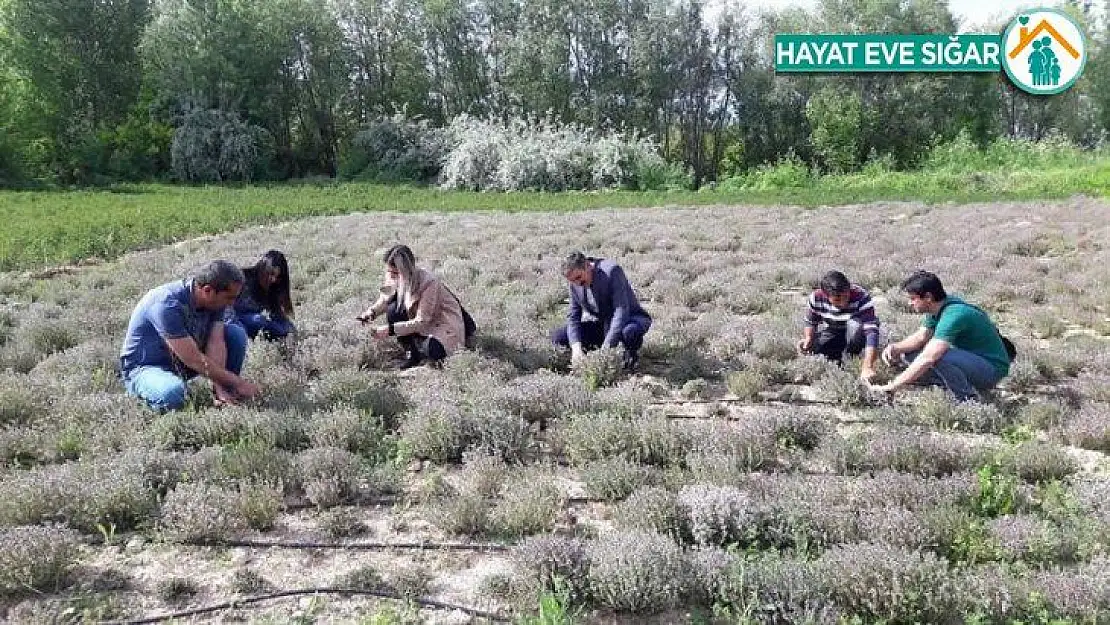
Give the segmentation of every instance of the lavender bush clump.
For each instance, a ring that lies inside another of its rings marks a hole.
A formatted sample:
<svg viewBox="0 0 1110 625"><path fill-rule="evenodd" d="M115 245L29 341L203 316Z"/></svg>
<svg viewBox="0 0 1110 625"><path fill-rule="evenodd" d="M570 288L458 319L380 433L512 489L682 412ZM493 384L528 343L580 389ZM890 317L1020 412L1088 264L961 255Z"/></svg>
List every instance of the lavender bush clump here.
<svg viewBox="0 0 1110 625"><path fill-rule="evenodd" d="M751 503L749 497L742 491L734 487L722 486L695 485L682 488L678 493L676 499L685 526L694 542L700 545L725 545L743 540L751 519Z"/></svg>
<svg viewBox="0 0 1110 625"><path fill-rule="evenodd" d="M751 512L753 523L751 538L753 543L762 547L805 554L819 552L832 545L860 540L859 512L838 504L826 507L815 507L797 499L786 499L779 501L764 500L754 505Z"/></svg>
<svg viewBox="0 0 1110 625"><path fill-rule="evenodd" d="M1092 403L1085 406L1072 418L1059 429L1058 436L1069 444L1086 449L1110 452L1110 404L1102 403Z"/></svg>
<svg viewBox="0 0 1110 625"><path fill-rule="evenodd" d="M554 526L557 515L564 505L564 495L553 481L541 475L525 475L506 486L500 499L490 513L493 523L501 534L515 538L550 531Z"/></svg>
<svg viewBox="0 0 1110 625"><path fill-rule="evenodd" d="M642 416L646 405L653 399L652 390L642 385L637 384L635 380L630 380L611 387L599 389L594 395L593 401L596 411L630 418Z"/></svg>
<svg viewBox="0 0 1110 625"><path fill-rule="evenodd" d="M613 386L617 381L622 373L622 350L615 349L600 349L588 352L583 360L573 367L573 371L582 378L587 388L591 390L596 390L600 388Z"/></svg>
<svg viewBox="0 0 1110 625"><path fill-rule="evenodd" d="M238 506L238 493L232 489L208 483L182 483L168 494L162 506L161 523L165 533L170 539L184 542L225 540L246 529L247 523Z"/></svg>
<svg viewBox="0 0 1110 625"><path fill-rule="evenodd" d="M727 380L728 391L739 399L749 401L758 401L760 393L769 387L770 381L762 372L750 369L729 373Z"/></svg>
<svg viewBox="0 0 1110 625"><path fill-rule="evenodd" d="M1066 563L1075 561L1079 551L1078 537L1074 532L1066 530L1049 521L1026 515L1012 515L990 520L990 532L1004 554L1007 558L1037 563Z"/></svg>
<svg viewBox="0 0 1110 625"><path fill-rule="evenodd" d="M820 557L815 565L827 581L832 599L847 613L871 619L892 619L904 622L941 622L958 614L960 607L955 599L959 594L947 564L929 552L918 552L878 545L859 544L834 547Z"/></svg>
<svg viewBox="0 0 1110 625"><path fill-rule="evenodd" d="M151 516L157 507L155 490L144 474L128 463L116 463L117 457L84 462L38 468L6 477L0 484L0 496L8 504L0 508L0 525L31 525L50 520L62 521L72 528L95 533L98 524L115 524L120 529L130 529Z"/></svg>
<svg viewBox="0 0 1110 625"><path fill-rule="evenodd" d="M358 411L350 407L340 406L331 410L317 412L312 415L307 426L307 433L313 447L330 447L341 448L362 456L378 459L383 450L386 434L384 426L381 420L367 413Z"/></svg>
<svg viewBox="0 0 1110 625"><path fill-rule="evenodd" d="M858 435L845 439L832 439L824 449L826 458L839 471L852 473L889 469L926 476L943 476L967 469L973 464L974 458L971 448L958 440L937 435L925 430L906 428L891 428L868 435Z"/></svg>
<svg viewBox="0 0 1110 625"><path fill-rule="evenodd" d="M448 497L435 502L429 508L429 518L437 526L448 533L475 537L485 535L491 532L491 501L480 494L472 492L466 492L453 497Z"/></svg>
<svg viewBox="0 0 1110 625"><path fill-rule="evenodd" d="M583 465L592 461L622 455L627 456L632 455L636 442L636 426L634 421L624 417L605 414L581 414L560 423L556 431L557 443L559 448L574 465Z"/></svg>
<svg viewBox="0 0 1110 625"><path fill-rule="evenodd" d="M1110 479L1093 477L1077 480L1073 487L1078 503L1098 520L1110 529Z"/></svg>
<svg viewBox="0 0 1110 625"><path fill-rule="evenodd" d="M384 419L389 423L407 409L409 405L407 397L398 387L396 382L391 378L347 369L343 370L326 371L317 381L311 399L318 408L332 408L342 405L347 405L359 410L364 410Z"/></svg>
<svg viewBox="0 0 1110 625"><path fill-rule="evenodd" d="M496 497L501 490L510 472L509 465L498 455L471 452L465 456L463 470L459 476L460 488L461 492L477 494L482 497L491 498Z"/></svg>
<svg viewBox="0 0 1110 625"><path fill-rule="evenodd" d="M778 444L775 419L765 416L732 423L717 423L701 426L692 433L693 444L692 451L697 453L719 455L731 458L734 465L748 471L754 471L775 465L778 455Z"/></svg>
<svg viewBox="0 0 1110 625"><path fill-rule="evenodd" d="M0 373L0 425L17 424L28 424L45 415L48 408L47 396L42 389L30 383L25 376L19 374L5 373Z"/></svg>
<svg viewBox="0 0 1110 625"><path fill-rule="evenodd" d="M78 391L83 393L110 392L122 392L123 388L119 378L118 346L99 339L82 343L64 351L55 353L39 363L30 373L30 377L45 384L63 380L70 392Z"/></svg>
<svg viewBox="0 0 1110 625"><path fill-rule="evenodd" d="M468 431L468 449L483 453L496 455L508 461L521 461L529 457L535 446L531 431L526 420L520 416L500 409L484 409L478 408L467 415Z"/></svg>
<svg viewBox="0 0 1110 625"><path fill-rule="evenodd" d="M439 408L422 408L409 413L403 421L400 430L401 437L415 457L428 459L438 462L448 462L461 460L469 438L469 424L461 409L455 406L443 406Z"/></svg>
<svg viewBox="0 0 1110 625"><path fill-rule="evenodd" d="M1041 441L1029 441L998 453L998 459L1004 470L1030 482L1038 483L1063 479L1076 472L1078 468L1076 461L1061 447L1052 443Z"/></svg>
<svg viewBox="0 0 1110 625"><path fill-rule="evenodd" d="M542 590L552 592L559 588L567 588L570 600L574 603L584 602L589 593L590 550L587 544L580 539L551 535L524 538L511 552L511 556L517 567L526 571L527 576L537 583Z"/></svg>
<svg viewBox="0 0 1110 625"><path fill-rule="evenodd" d="M787 449L800 449L806 451L811 451L817 448L835 429L829 418L816 414L798 411L791 411L777 414L775 418L776 438L780 445Z"/></svg>
<svg viewBox="0 0 1110 625"><path fill-rule="evenodd" d="M655 486L646 486L637 489L615 507L613 514L614 521L619 527L646 531L668 536L677 539L681 537L685 523L683 513L678 504L675 494L661 487Z"/></svg>
<svg viewBox="0 0 1110 625"><path fill-rule="evenodd" d="M1081 566L1076 571L1054 570L1040 572L1033 576L1031 587L1040 595L1052 614L1065 618L1078 619L1098 618L1110 613L1110 591L1107 587L1107 581L1110 577L1110 561L1103 558Z"/></svg>
<svg viewBox="0 0 1110 625"><path fill-rule="evenodd" d="M582 468L581 475L589 494L607 501L619 501L625 499L636 489L656 482L657 476L652 469L620 457L595 461Z"/></svg>
<svg viewBox="0 0 1110 625"><path fill-rule="evenodd" d="M588 390L582 380L561 376L549 371L542 371L514 379L510 385L495 392L495 404L509 412L520 416L529 422L560 418L574 414L579 414L589 409L591 405L591 398Z"/></svg>
<svg viewBox="0 0 1110 625"><path fill-rule="evenodd" d="M56 591L64 583L78 556L79 536L71 530L59 528L35 526L20 526L0 530L0 596L31 591L46 592Z"/></svg>
<svg viewBox="0 0 1110 625"><path fill-rule="evenodd" d="M927 548L940 542L938 537L933 533L932 529L920 513L902 508L889 508L886 507L862 511L859 520L859 533L861 538L871 542L910 550Z"/></svg>
<svg viewBox="0 0 1110 625"><path fill-rule="evenodd" d="M717 547L699 547L686 552L689 573L687 584L692 604L713 605L716 601L727 598L733 583L732 577L739 563L739 557Z"/></svg>
<svg viewBox="0 0 1110 625"><path fill-rule="evenodd" d="M297 456L297 469L308 499L320 508L329 508L339 504L349 502L357 497L359 490L359 464L357 456L346 450L332 447L323 447L306 450Z"/></svg>
<svg viewBox="0 0 1110 625"><path fill-rule="evenodd" d="M293 414L270 411L260 411L244 407L229 407L218 411L210 410L195 414L172 412L159 416L152 425L156 439L162 446L176 450L201 448L207 446L241 443L247 441L293 451L304 448L308 443L302 418Z"/></svg>
<svg viewBox="0 0 1110 625"><path fill-rule="evenodd" d="M187 472L196 479L204 479L216 483L231 484L244 480L266 483L282 486L286 491L297 488L300 483L295 467L295 458L290 452L255 442L249 442L221 447L206 447L187 459Z"/></svg>
<svg viewBox="0 0 1110 625"><path fill-rule="evenodd" d="M892 420L909 425L931 426L937 429L979 433L999 433L1013 423L1013 417L1005 414L993 405L973 401L967 402L954 402L943 389L929 388L918 393L912 405L907 406L899 405L886 411Z"/></svg>
<svg viewBox="0 0 1110 625"><path fill-rule="evenodd" d="M675 422L664 417L645 417L632 420L632 425L635 436L635 446L630 453L633 458L642 463L658 467L675 467L681 464L688 451L692 448L696 432L691 431L680 422Z"/></svg>
<svg viewBox="0 0 1110 625"><path fill-rule="evenodd" d="M776 553L757 560L742 563L734 573L723 602L730 607L734 613L758 615L758 619L765 622L796 622L828 624L838 623L841 613L830 597L825 583L815 565L806 561L779 558Z"/></svg>
<svg viewBox="0 0 1110 625"><path fill-rule="evenodd" d="M1064 402L1057 400L1031 402L1021 407L1018 412L1018 419L1020 423L1034 429L1043 430L1052 430L1066 423L1071 417L1074 411Z"/></svg>
<svg viewBox="0 0 1110 625"><path fill-rule="evenodd" d="M814 386L821 397L835 405L846 408L853 408L873 406L878 403L878 398L862 383L857 374L844 370L836 369L828 372L818 380Z"/></svg>
<svg viewBox="0 0 1110 625"><path fill-rule="evenodd" d="M612 609L640 614L660 611L676 606L687 591L689 583L685 559L678 545L666 537L649 533L630 531L609 534L591 543L588 549L590 593L596 604Z"/></svg>

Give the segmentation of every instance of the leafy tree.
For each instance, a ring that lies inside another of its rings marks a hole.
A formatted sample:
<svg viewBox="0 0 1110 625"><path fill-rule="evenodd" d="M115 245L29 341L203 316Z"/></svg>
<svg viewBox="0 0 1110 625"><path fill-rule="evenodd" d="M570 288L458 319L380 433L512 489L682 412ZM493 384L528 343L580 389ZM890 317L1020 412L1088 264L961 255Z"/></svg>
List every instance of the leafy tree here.
<svg viewBox="0 0 1110 625"><path fill-rule="evenodd" d="M138 95L141 77L137 46L150 15L149 0L103 0L94 2L66 0L9 0L0 6L0 17L6 37L7 58L14 69L28 80L29 98L41 103L39 111L45 135L52 143L51 165L64 179L71 178L84 166L77 154L103 128L110 127L124 119Z"/></svg>
<svg viewBox="0 0 1110 625"><path fill-rule="evenodd" d="M860 145L863 118L859 94L848 90L841 86L829 85L822 89L809 100L806 107L806 115L812 129L811 139L815 153L827 168L835 172L851 171L859 165L861 160Z"/></svg>
<svg viewBox="0 0 1110 625"><path fill-rule="evenodd" d="M264 129L244 123L233 113L212 109L198 109L187 114L181 126L175 131L171 149L173 172L180 181L195 182L250 181L260 167L264 167L272 149L272 139Z"/></svg>

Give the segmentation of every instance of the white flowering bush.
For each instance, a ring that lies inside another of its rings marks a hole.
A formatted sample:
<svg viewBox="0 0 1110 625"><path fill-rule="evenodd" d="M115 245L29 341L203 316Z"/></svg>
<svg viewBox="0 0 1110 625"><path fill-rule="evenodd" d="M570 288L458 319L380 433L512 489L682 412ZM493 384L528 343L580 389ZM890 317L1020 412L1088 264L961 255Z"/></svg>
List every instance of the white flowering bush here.
<svg viewBox="0 0 1110 625"><path fill-rule="evenodd" d="M443 188L482 191L555 191L601 189L657 189L669 186L689 186L688 176L665 163L655 142L634 132L612 132L602 134L579 125L561 124L550 119L514 118L506 122L487 120L461 115L453 120L446 131L451 150L446 156L440 176L440 183Z"/></svg>

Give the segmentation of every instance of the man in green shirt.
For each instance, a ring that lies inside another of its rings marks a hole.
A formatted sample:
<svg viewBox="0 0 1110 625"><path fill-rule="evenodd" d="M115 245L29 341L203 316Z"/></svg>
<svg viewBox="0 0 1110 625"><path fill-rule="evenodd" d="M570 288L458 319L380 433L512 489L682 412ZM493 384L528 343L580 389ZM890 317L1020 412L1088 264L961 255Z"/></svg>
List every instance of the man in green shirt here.
<svg viewBox="0 0 1110 625"><path fill-rule="evenodd" d="M961 401L978 397L979 392L991 389L1009 373L1010 357L995 325L984 311L957 298L947 295L939 278L930 272L918 271L905 280L902 286L914 311L926 315L920 328L910 336L884 348L882 359L890 365L899 360L909 366L890 383L872 387L876 391L891 392L913 383L944 386Z"/></svg>

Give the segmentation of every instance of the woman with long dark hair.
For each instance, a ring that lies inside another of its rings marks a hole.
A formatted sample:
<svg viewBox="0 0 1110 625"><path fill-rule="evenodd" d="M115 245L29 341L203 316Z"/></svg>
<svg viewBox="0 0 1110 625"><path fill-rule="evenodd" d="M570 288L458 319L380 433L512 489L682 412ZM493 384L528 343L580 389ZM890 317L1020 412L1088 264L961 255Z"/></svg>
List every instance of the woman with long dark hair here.
<svg viewBox="0 0 1110 625"><path fill-rule="evenodd" d="M237 322L244 327L249 337L253 339L260 334L267 340L280 340L296 330L291 320L295 316L290 293L290 282L288 262L284 254L277 250L269 250L252 266L243 268L245 282L242 290L234 305Z"/></svg>

